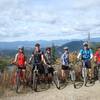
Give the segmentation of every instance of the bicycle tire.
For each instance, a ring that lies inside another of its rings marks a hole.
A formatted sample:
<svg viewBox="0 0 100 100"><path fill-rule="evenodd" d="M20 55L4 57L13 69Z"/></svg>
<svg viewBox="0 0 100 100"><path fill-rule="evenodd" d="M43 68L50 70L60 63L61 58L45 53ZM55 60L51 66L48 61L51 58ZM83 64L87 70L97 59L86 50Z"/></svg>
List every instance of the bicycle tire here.
<svg viewBox="0 0 100 100"><path fill-rule="evenodd" d="M60 82L58 76L58 74L55 70L53 77L54 84L56 85L57 89L60 89Z"/></svg>
<svg viewBox="0 0 100 100"><path fill-rule="evenodd" d="M20 86L20 82L19 73L19 71L16 76L16 93L19 93L19 91L18 91Z"/></svg>
<svg viewBox="0 0 100 100"><path fill-rule="evenodd" d="M34 91L37 91L37 76L36 72L33 72L33 87Z"/></svg>
<svg viewBox="0 0 100 100"><path fill-rule="evenodd" d="M100 67L98 67L98 79L100 83Z"/></svg>
<svg viewBox="0 0 100 100"><path fill-rule="evenodd" d="M72 71L70 71L71 80L73 83L75 89L76 87L75 82L76 78L75 71L73 69Z"/></svg>

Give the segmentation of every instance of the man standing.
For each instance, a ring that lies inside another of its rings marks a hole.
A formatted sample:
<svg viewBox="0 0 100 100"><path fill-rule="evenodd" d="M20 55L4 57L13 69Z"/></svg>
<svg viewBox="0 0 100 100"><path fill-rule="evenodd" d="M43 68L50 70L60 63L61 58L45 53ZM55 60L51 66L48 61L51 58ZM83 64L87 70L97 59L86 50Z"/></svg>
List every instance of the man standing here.
<svg viewBox="0 0 100 100"><path fill-rule="evenodd" d="M88 68L89 77L90 81L92 79L92 75L91 66L91 59L93 58L93 54L91 49L89 47L87 42L84 42L83 45L83 49L81 49L77 57L79 60L81 56L82 63L84 68L85 67L87 70Z"/></svg>

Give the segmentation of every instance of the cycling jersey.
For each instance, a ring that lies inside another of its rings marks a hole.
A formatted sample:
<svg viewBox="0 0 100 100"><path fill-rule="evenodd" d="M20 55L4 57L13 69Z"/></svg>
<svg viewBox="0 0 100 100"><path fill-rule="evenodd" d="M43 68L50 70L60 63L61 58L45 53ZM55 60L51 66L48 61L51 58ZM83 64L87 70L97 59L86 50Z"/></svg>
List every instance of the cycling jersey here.
<svg viewBox="0 0 100 100"><path fill-rule="evenodd" d="M68 66L69 64L69 52L65 53L67 52L64 52L61 57L62 65L64 65Z"/></svg>
<svg viewBox="0 0 100 100"><path fill-rule="evenodd" d="M25 60L26 62L25 55L22 53L17 53L15 59L16 64L17 62L18 67L22 67L21 68L25 67Z"/></svg>
<svg viewBox="0 0 100 100"><path fill-rule="evenodd" d="M96 57L97 61L97 63L100 63L100 54L97 50L96 53L93 55Z"/></svg>
<svg viewBox="0 0 100 100"><path fill-rule="evenodd" d="M83 61L84 60L90 60L91 59L93 54L91 49L86 49L88 50L81 49L79 54L81 55Z"/></svg>
<svg viewBox="0 0 100 100"><path fill-rule="evenodd" d="M47 64L52 64L52 58L51 54L45 53L45 59Z"/></svg>

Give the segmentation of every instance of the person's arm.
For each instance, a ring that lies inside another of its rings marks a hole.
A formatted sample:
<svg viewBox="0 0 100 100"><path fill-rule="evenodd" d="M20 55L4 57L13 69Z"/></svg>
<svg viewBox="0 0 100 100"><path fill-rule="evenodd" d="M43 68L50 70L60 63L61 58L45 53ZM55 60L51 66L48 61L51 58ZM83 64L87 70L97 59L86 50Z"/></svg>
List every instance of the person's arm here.
<svg viewBox="0 0 100 100"><path fill-rule="evenodd" d="M13 63L17 63L18 54L16 54L14 59Z"/></svg>
<svg viewBox="0 0 100 100"><path fill-rule="evenodd" d="M93 57L93 53L92 50L89 51L91 52L90 59L94 58Z"/></svg>
<svg viewBox="0 0 100 100"><path fill-rule="evenodd" d="M80 59L81 55L80 51L78 55L77 58L78 59Z"/></svg>
<svg viewBox="0 0 100 100"><path fill-rule="evenodd" d="M25 63L24 63L26 66L27 62L27 57L25 55Z"/></svg>
<svg viewBox="0 0 100 100"><path fill-rule="evenodd" d="M97 60L97 53L95 53L93 59L95 63Z"/></svg>
<svg viewBox="0 0 100 100"><path fill-rule="evenodd" d="M32 54L29 60L29 63L31 63L33 59L34 55L35 54Z"/></svg>
<svg viewBox="0 0 100 100"><path fill-rule="evenodd" d="M44 64L47 64L45 58L43 54L42 53L41 58Z"/></svg>

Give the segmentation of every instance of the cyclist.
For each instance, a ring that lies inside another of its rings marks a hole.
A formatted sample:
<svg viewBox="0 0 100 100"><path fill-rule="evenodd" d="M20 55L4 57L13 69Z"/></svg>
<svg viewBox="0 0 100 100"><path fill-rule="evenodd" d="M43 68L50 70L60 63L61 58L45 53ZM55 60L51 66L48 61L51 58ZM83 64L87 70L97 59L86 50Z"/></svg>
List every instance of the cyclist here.
<svg viewBox="0 0 100 100"><path fill-rule="evenodd" d="M61 71L62 81L65 81L66 77L65 70L67 74L69 70L69 52L68 47L64 47L63 50L64 48L64 53L62 54L61 59L62 64Z"/></svg>
<svg viewBox="0 0 100 100"><path fill-rule="evenodd" d="M16 55L13 63L17 65L17 73L20 73L18 72L23 71L23 74L21 76L21 80L26 81L25 78L26 80L25 76L26 68L26 57L24 51L24 47L23 46L19 46L18 51L18 53Z"/></svg>
<svg viewBox="0 0 100 100"><path fill-rule="evenodd" d="M98 49L94 55L94 60L98 66L99 64L100 66L100 47L98 47Z"/></svg>
<svg viewBox="0 0 100 100"><path fill-rule="evenodd" d="M52 58L51 49L52 48L48 47L47 46L45 54L45 58L48 68L47 66L48 73L49 75L53 75L54 69L52 66Z"/></svg>
<svg viewBox="0 0 100 100"><path fill-rule="evenodd" d="M81 56L82 64L86 65L83 67L87 67L85 68L88 69L88 74L90 81L92 79L92 75L91 66L91 60L93 57L93 53L91 49L89 47L87 42L84 42L83 44L84 48L80 50L79 54L78 54L77 58L80 59Z"/></svg>
<svg viewBox="0 0 100 100"><path fill-rule="evenodd" d="M96 66L98 74L98 79L100 79L99 76L100 76L99 72L100 74L99 70L100 66L100 47L97 48L99 49L95 52L94 57L94 61L97 67Z"/></svg>
<svg viewBox="0 0 100 100"><path fill-rule="evenodd" d="M35 48L29 60L29 64L33 63L31 64L33 64L32 73L33 76L33 71L35 68L35 66L36 64L39 72L39 74L43 75L40 77L44 78L45 69L44 68L43 64L46 64L46 62L44 58L44 55L40 48L40 44L38 43L36 43L35 46Z"/></svg>

